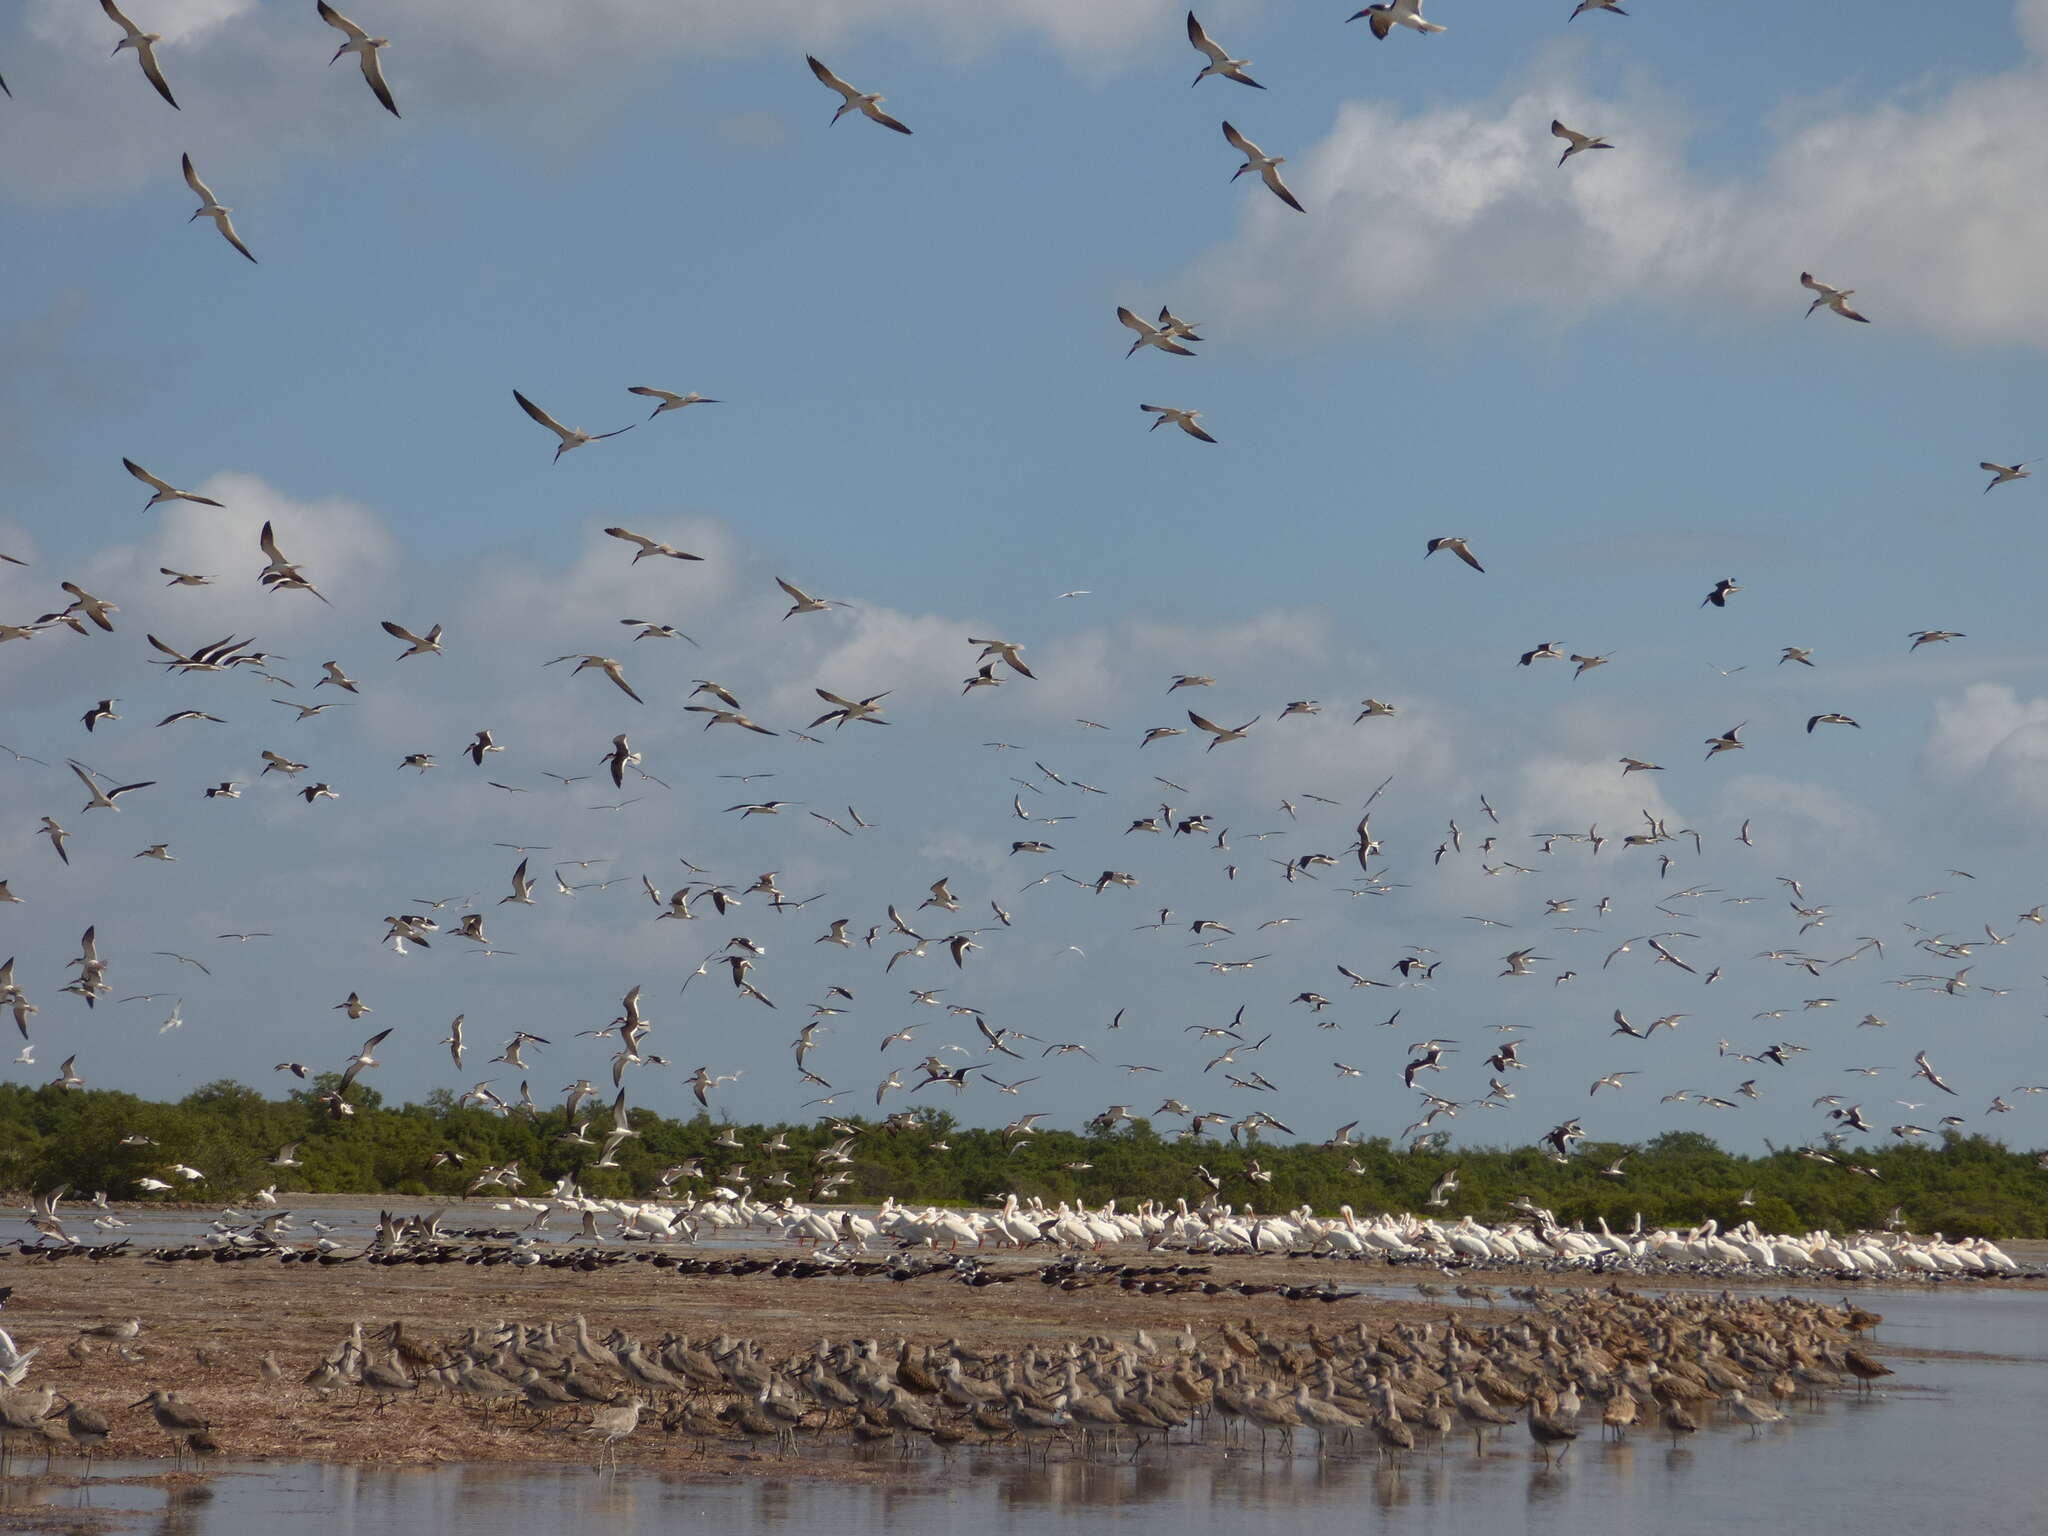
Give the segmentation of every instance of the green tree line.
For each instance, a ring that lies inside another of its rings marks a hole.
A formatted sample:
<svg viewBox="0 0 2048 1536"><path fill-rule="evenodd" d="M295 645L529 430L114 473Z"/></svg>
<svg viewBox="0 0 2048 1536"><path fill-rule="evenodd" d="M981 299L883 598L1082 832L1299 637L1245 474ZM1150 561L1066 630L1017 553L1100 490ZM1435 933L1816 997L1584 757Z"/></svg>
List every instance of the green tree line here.
<svg viewBox="0 0 2048 1536"><path fill-rule="evenodd" d="M929 1108L907 1129L858 1118L797 1125L733 1125L702 1114L680 1121L635 1108L614 1167L597 1167L599 1148L564 1139L571 1122L561 1106L501 1116L436 1091L424 1103L391 1106L360 1083L351 1091L356 1113L337 1120L318 1101L330 1078L276 1101L231 1080L209 1084L172 1103L117 1092L0 1085L0 1190L104 1192L113 1200L145 1199L138 1180L155 1177L173 1186L155 1199L215 1202L239 1199L266 1185L321 1194L460 1196L485 1167L516 1165L530 1197L567 1175L595 1197L647 1196L665 1168L698 1157L708 1179L676 1182L676 1195L745 1182L759 1198L814 1199L820 1153L853 1131L836 1200L976 1206L1014 1192L1053 1201L1203 1200L1211 1191L1198 1168L1221 1181L1220 1199L1272 1213L1293 1208L1418 1211L1445 1173L1458 1173L1440 1214L1500 1218L1522 1197L1571 1222L1687 1227L1710 1217L1727 1226L1751 1217L1768 1231L1875 1228L1896 1208L1910 1230L1995 1237L2048 1238L2048 1176L2037 1153L2018 1153L1984 1137L1951 1135L1939 1144L1872 1145L1841 1155L1875 1177L1786 1148L1739 1156L1692 1132L1669 1132L1641 1145L1585 1142L1566 1164L1535 1148L1398 1149L1379 1138L1344 1146L1168 1140L1144 1120L1092 1135L1052 1130L1021 1138L964 1126ZM611 1118L607 1106L584 1105L588 1139L601 1143ZM297 1143L296 1169L268 1164L286 1144ZM177 1163L202 1172L196 1183L170 1171ZM1625 1154L1623 1178L1601 1172ZM779 1133L787 1151L762 1150Z"/></svg>

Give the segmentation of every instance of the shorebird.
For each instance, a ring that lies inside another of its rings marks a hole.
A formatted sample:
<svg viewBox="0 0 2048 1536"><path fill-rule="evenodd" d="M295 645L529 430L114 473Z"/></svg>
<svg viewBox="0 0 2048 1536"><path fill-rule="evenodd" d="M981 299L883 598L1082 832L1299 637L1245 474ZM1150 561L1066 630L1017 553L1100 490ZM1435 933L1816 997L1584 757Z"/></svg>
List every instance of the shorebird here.
<svg viewBox="0 0 2048 1536"><path fill-rule="evenodd" d="M99 0L106 15L124 30L126 35L113 51L114 56L124 49L135 49L143 73L161 97L175 109L179 107L163 76L155 52L155 45L162 40L162 34L141 32L118 8L113 0Z"/></svg>
<svg viewBox="0 0 2048 1536"><path fill-rule="evenodd" d="M1833 712L1811 715L1806 724L1806 734L1812 734L1816 726L1823 723L1848 726L1860 729L1858 722L1845 714Z"/></svg>
<svg viewBox="0 0 2048 1536"><path fill-rule="evenodd" d="M1146 404L1141 404L1141 410L1156 415L1150 430L1155 430L1160 425L1171 421L1187 434L1204 442L1214 444L1217 440L1196 424L1203 412L1192 410Z"/></svg>
<svg viewBox="0 0 2048 1536"><path fill-rule="evenodd" d="M599 670L623 693L637 703L645 702L624 679L622 673L622 663L617 659L586 653L571 653L554 659L544 665L551 666L564 661L576 660L578 664L572 671L572 675L588 669Z"/></svg>
<svg viewBox="0 0 2048 1536"><path fill-rule="evenodd" d="M1992 473L1994 477L1985 488L1985 494L2002 484L2031 477L2031 470L2028 466L2035 461L2021 461L2012 465L2002 465L1988 461L1980 462L1980 469Z"/></svg>
<svg viewBox="0 0 2048 1536"><path fill-rule="evenodd" d="M783 578L775 577L776 583L792 600L792 606L783 614L783 619L802 614L824 612L835 606L846 606L833 600L814 597Z"/></svg>
<svg viewBox="0 0 2048 1536"><path fill-rule="evenodd" d="M1216 44L1199 22L1191 10L1186 17L1187 36L1192 46L1207 56L1210 62L1198 73L1191 85L1199 85L1203 79L1213 76L1229 79L1253 88L1265 88L1243 71L1253 62L1248 59L1232 59L1227 50Z"/></svg>
<svg viewBox="0 0 2048 1536"><path fill-rule="evenodd" d="M443 654L442 642L443 626L436 622L425 636L418 635L403 626L390 621L382 621L381 627L390 635L406 643L409 648L395 659L402 660L412 656L430 654Z"/></svg>
<svg viewBox="0 0 2048 1536"><path fill-rule="evenodd" d="M1147 321L1124 306L1119 306L1116 312L1118 321L1138 334L1138 339L1132 343L1126 354L1127 359L1142 347L1149 347L1178 356L1191 357L1198 355L1180 344L1175 333Z"/></svg>
<svg viewBox="0 0 2048 1536"><path fill-rule="evenodd" d="M1712 605L1718 607L1726 607L1728 598L1744 589L1731 578L1723 578L1715 584L1713 588L1703 600L1701 606Z"/></svg>
<svg viewBox="0 0 2048 1536"><path fill-rule="evenodd" d="M652 420L665 412L703 403L723 403L722 401L693 392L679 395L669 391L647 386L629 386L627 392L661 401L648 419Z"/></svg>
<svg viewBox="0 0 2048 1536"><path fill-rule="evenodd" d="M837 76L815 56L806 55L806 61L816 78L825 86L837 92L844 98L832 119L833 124L849 112L856 111L880 125L905 135L910 135L912 130L892 116L881 110L881 104L888 98L876 93L862 93Z"/></svg>
<svg viewBox="0 0 2048 1536"><path fill-rule="evenodd" d="M1192 724L1201 730L1210 734L1211 738L1204 751L1212 750L1217 745L1245 739L1250 727L1258 722L1261 716L1255 716L1239 728L1225 728L1194 712L1189 710L1188 717Z"/></svg>
<svg viewBox="0 0 2048 1536"><path fill-rule="evenodd" d="M1441 33L1447 30L1444 26L1426 21L1421 14L1421 0L1388 0L1388 2L1371 5L1347 18L1347 22L1366 18L1376 38L1384 40L1397 25L1425 34Z"/></svg>
<svg viewBox="0 0 2048 1536"><path fill-rule="evenodd" d="M1577 6L1568 18L1568 22L1576 20L1579 15L1591 11L1604 11L1616 15L1625 16L1629 14L1614 0L1579 0Z"/></svg>
<svg viewBox="0 0 2048 1536"><path fill-rule="evenodd" d="M1232 176L1233 181L1248 171L1256 171L1270 191L1284 203L1297 211L1306 211L1280 178L1278 167L1286 162L1286 156L1268 156L1254 143L1245 137L1226 120L1222 125L1223 134L1231 146L1246 156L1246 160Z"/></svg>
<svg viewBox="0 0 2048 1536"><path fill-rule="evenodd" d="M158 1427L173 1439L177 1459L182 1460L186 1437L207 1431L209 1424L205 1417L176 1398L176 1392L154 1388L143 1400L129 1405L133 1408L149 1408Z"/></svg>
<svg viewBox="0 0 2048 1536"><path fill-rule="evenodd" d="M218 231L226 241L253 264L257 260L237 234L232 223L230 207L220 204L213 193L196 173L189 152L182 157L183 176L189 187L201 200L201 207L195 211L188 223L204 216L213 220Z"/></svg>
<svg viewBox="0 0 2048 1536"><path fill-rule="evenodd" d="M146 511L162 502L181 500L222 509L223 503L177 488L156 476L133 461L124 457L122 461L124 467L134 478L151 487L154 493L142 510Z"/></svg>
<svg viewBox="0 0 2048 1536"><path fill-rule="evenodd" d="M653 556L665 557L683 561L702 561L703 557L682 551L674 546L645 537L622 527L608 527L603 530L606 535L638 546L631 563L637 565L641 559Z"/></svg>
<svg viewBox="0 0 2048 1536"><path fill-rule="evenodd" d="M1429 539L1425 554L1425 559L1441 550L1448 551L1476 571L1483 573L1484 568L1470 550L1467 539L1462 536L1443 536Z"/></svg>
<svg viewBox="0 0 2048 1536"><path fill-rule="evenodd" d="M1581 134L1554 118L1549 129L1553 136L1568 141L1568 146L1559 159L1558 166L1562 167L1570 158L1584 151L1611 149L1615 147L1603 137Z"/></svg>
<svg viewBox="0 0 2048 1536"><path fill-rule="evenodd" d="M1810 304L1807 312L1808 318L1818 309L1824 306L1846 319L1862 323L1869 323L1866 317L1850 308L1846 302L1853 294L1855 290L1840 290L1815 279L1810 272L1801 272L1800 281L1802 286L1818 295Z"/></svg>
<svg viewBox="0 0 2048 1536"><path fill-rule="evenodd" d="M555 463L565 453L589 443L614 437L632 429L632 425L609 432L591 434L575 429L565 427L515 389L514 393L515 401L531 419L557 435L559 442L554 455Z"/></svg>
<svg viewBox="0 0 2048 1536"><path fill-rule="evenodd" d="M347 39L330 60L330 67L347 53L356 53L365 80L380 103L395 117L401 116L382 73L380 51L389 45L389 38L370 36L364 29L340 14L323 0L316 0L317 12L322 20L345 35Z"/></svg>
<svg viewBox="0 0 2048 1536"><path fill-rule="evenodd" d="M93 771L74 761L68 765L81 782L85 784L91 797L82 811L102 808L116 810L120 809L116 802L120 796L142 788L151 787L158 781L141 781L117 786L110 789L103 788ZM45 819L47 824L42 831L49 833L61 856L63 852L61 844L62 829Z"/></svg>
<svg viewBox="0 0 2048 1536"><path fill-rule="evenodd" d="M1913 642L1909 648L1909 652L1926 644L1946 642L1953 639L1967 637L1961 632L1937 629L1908 632Z"/></svg>

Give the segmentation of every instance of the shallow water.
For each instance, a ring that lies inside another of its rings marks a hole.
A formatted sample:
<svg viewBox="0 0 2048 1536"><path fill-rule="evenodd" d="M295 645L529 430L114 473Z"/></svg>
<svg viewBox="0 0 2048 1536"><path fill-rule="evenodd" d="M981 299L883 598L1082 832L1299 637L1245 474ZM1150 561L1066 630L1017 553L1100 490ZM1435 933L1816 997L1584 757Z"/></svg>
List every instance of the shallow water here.
<svg viewBox="0 0 2048 1536"><path fill-rule="evenodd" d="M1885 1316L1880 1346L1957 1354L1898 1358L1890 1392L1799 1407L1763 1436L1721 1424L1677 1447L1640 1433L1625 1445L1597 1444L1595 1425L1558 1470L1545 1470L1517 1428L1482 1462L1465 1443L1408 1458L1397 1472L1368 1454L1315 1457L1307 1436L1294 1457L1154 1447L1134 1462L1027 1461L1021 1453L920 1454L899 1483L881 1486L802 1478L694 1485L650 1469L598 1474L586 1468L477 1466L400 1470L293 1465L215 1466L203 1487L174 1489L103 1484L84 1492L22 1476L0 1484L0 1509L56 1517L83 1508L115 1517L115 1528L187 1536L290 1530L294 1536L367 1536L428 1531L454 1536L638 1536L708 1519L722 1532L832 1529L836 1536L879 1536L943 1522L953 1536L1064 1531L1077 1515L1141 1536L1237 1536L1250 1521L1286 1518L1301 1536L1351 1536L1365 1520L1403 1536L1452 1536L1473 1531L1525 1531L1540 1536L1710 1536L1797 1519L1814 1531L1967 1529L1975 1536L2020 1536L2041 1531L2036 1464L2048 1415L2048 1296L2036 1291L1974 1291L1873 1296ZM150 1476L161 1464L101 1462L100 1477ZM897 1452L885 1447L872 1464L893 1469Z"/></svg>

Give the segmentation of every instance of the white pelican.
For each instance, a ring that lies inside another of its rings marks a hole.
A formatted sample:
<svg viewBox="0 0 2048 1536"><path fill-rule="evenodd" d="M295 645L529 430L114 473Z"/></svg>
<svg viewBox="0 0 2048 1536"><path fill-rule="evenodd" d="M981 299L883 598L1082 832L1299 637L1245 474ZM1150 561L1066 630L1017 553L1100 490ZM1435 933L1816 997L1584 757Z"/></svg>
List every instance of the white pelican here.
<svg viewBox="0 0 2048 1536"><path fill-rule="evenodd" d="M1441 33L1447 30L1444 26L1426 21L1421 14L1421 0L1388 0L1388 3L1373 4L1347 18L1347 22L1369 17L1369 25L1377 39L1384 40L1397 25L1425 34Z"/></svg>
<svg viewBox="0 0 2048 1536"><path fill-rule="evenodd" d="M1244 72L1252 61L1248 59L1234 59L1206 33L1191 10L1185 19L1190 44L1209 58L1209 64L1200 71L1191 85L1199 85L1203 79L1216 76L1233 80L1253 88L1264 89L1262 85Z"/></svg>
<svg viewBox="0 0 2048 1536"><path fill-rule="evenodd" d="M1217 440L1196 424L1202 413L1196 410L1141 404L1141 410L1156 415L1151 430L1171 421L1187 434L1207 443L1215 444Z"/></svg>
<svg viewBox="0 0 2048 1536"><path fill-rule="evenodd" d="M831 120L835 123L849 111L857 111L880 125L909 136L912 130L879 108L886 98L880 94L860 92L836 75L814 56L806 55L806 62L821 83L839 93L844 99Z"/></svg>
<svg viewBox="0 0 2048 1536"><path fill-rule="evenodd" d="M1248 171L1257 171L1268 188L1282 201L1297 211L1306 211L1280 178L1278 167L1285 162L1286 157L1269 157L1254 143L1237 131L1231 123L1224 121L1222 130L1228 142L1246 156L1246 161L1233 174L1232 181Z"/></svg>
<svg viewBox="0 0 2048 1536"><path fill-rule="evenodd" d="M202 199L202 205L191 217L188 223L202 216L211 218L222 236L227 242L254 264L257 260L237 235L231 220L231 207L219 204L214 194L196 174L189 152L182 157L183 174L188 186Z"/></svg>
<svg viewBox="0 0 2048 1536"><path fill-rule="evenodd" d="M560 440L554 456L555 462L566 452L589 443L620 435L626 431L632 430L632 426L605 433L593 434L565 427L515 389L514 394L516 402L531 419L555 433Z"/></svg>
<svg viewBox="0 0 2048 1536"><path fill-rule="evenodd" d="M1869 323L1866 317L1848 307L1846 300L1853 295L1854 290L1840 290L1816 280L1810 272L1803 272L1799 278L1802 286L1816 293L1818 297L1809 305L1808 316L1824 305L1840 316L1853 321Z"/></svg>
<svg viewBox="0 0 2048 1536"><path fill-rule="evenodd" d="M1589 150L1615 148L1604 137L1582 134L1568 127L1554 118L1549 128L1552 135L1568 141L1568 147L1562 154L1558 163L1560 167L1576 154Z"/></svg>
<svg viewBox="0 0 2048 1536"><path fill-rule="evenodd" d="M115 55L124 49L135 49L143 73L163 99L177 110L178 105L164 79L154 51L154 45L162 40L162 34L141 32L119 9L113 0L101 0L102 9L110 19L123 28L126 35L113 51Z"/></svg>
<svg viewBox="0 0 2048 1536"><path fill-rule="evenodd" d="M218 508L224 507L221 503L175 487L155 476L131 460L124 457L122 461L125 469L136 479L151 487L155 493L145 505L144 510L166 501L183 500Z"/></svg>
<svg viewBox="0 0 2048 1536"><path fill-rule="evenodd" d="M401 116L381 71L380 50L390 45L388 38L370 36L364 29L340 14L323 0L316 0L318 14L325 23L345 34L347 38L330 60L330 67L346 53L357 53L364 78L379 101L395 117Z"/></svg>

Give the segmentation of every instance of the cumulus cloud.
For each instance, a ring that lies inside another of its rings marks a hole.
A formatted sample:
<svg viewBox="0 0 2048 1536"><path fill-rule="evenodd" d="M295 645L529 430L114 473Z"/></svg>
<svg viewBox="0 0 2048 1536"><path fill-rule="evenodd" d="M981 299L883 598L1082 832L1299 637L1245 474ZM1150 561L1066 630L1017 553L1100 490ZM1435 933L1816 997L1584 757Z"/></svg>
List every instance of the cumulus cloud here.
<svg viewBox="0 0 2048 1536"><path fill-rule="evenodd" d="M1194 275L1208 311L1304 332L1452 314L1468 317L1520 310L1569 321L1600 309L1639 305L1784 313L1802 301L1795 279L1803 269L1858 293L1874 316L1956 342L2048 344L2048 277L2033 256L2048 236L2048 206L2035 194L2048 169L2048 8L2028 0L2017 11L2027 47L2009 70L1961 81L1936 97L1784 119L1772 148L1753 172L1719 175L1694 163L1691 127L1671 99L1646 91L1605 99L1582 87L1569 53L1550 54L1523 83L1487 103L1446 106L1407 116L1376 102L1345 103L1322 142L1296 152L1296 187L1312 211L1306 221L1263 198L1251 203L1236 237L1201 260ZM1557 165L1551 118L1613 137L1619 148Z"/></svg>
<svg viewBox="0 0 2048 1536"><path fill-rule="evenodd" d="M1937 700L1923 756L1923 772L1937 784L1968 789L1983 797L1989 809L2014 813L2033 823L2048 822L2048 698L2022 698L2010 685L1981 682L1967 686L1957 695Z"/></svg>

